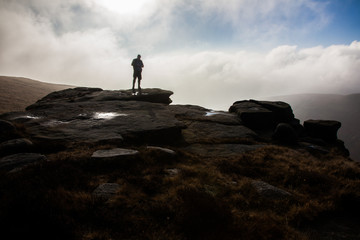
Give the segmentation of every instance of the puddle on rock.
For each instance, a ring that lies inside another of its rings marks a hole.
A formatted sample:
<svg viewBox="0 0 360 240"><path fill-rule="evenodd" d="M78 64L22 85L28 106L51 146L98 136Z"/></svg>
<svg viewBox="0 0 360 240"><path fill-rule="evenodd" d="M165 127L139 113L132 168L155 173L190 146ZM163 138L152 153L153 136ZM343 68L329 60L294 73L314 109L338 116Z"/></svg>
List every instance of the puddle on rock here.
<svg viewBox="0 0 360 240"><path fill-rule="evenodd" d="M18 116L12 119L39 119L42 117L39 117L31 115L20 115L22 116Z"/></svg>
<svg viewBox="0 0 360 240"><path fill-rule="evenodd" d="M128 116L128 114L119 113L115 112L95 112L93 116L94 119L101 120L109 120L119 116Z"/></svg>
<svg viewBox="0 0 360 240"><path fill-rule="evenodd" d="M216 111L209 111L211 112L206 112L205 116L207 117L217 115L227 115L227 113Z"/></svg>

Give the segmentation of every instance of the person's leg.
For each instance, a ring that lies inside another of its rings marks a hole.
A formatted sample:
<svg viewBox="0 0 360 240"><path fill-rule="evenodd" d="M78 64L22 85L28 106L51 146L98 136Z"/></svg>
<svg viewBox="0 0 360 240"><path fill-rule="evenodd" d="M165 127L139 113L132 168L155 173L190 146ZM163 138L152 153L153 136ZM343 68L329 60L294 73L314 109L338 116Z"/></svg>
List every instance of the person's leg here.
<svg viewBox="0 0 360 240"><path fill-rule="evenodd" d="M141 90L141 85L140 87L142 78L141 72L139 72L138 75L138 88L140 92Z"/></svg>
<svg viewBox="0 0 360 240"><path fill-rule="evenodd" d="M136 77L134 74L133 80L132 91L135 92L135 87Z"/></svg>

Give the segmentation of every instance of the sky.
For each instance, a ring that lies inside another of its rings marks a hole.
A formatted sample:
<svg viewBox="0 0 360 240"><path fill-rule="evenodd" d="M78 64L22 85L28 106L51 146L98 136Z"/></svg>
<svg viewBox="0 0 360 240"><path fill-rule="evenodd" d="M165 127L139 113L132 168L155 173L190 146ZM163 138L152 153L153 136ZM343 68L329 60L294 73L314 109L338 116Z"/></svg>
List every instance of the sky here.
<svg viewBox="0 0 360 240"><path fill-rule="evenodd" d="M0 0L0 75L25 77L46 82L91 87L100 87L107 90L130 89L132 82L131 60L140 54L144 63L142 88L160 88L173 91L172 103L199 105L217 110L227 110L235 101L247 99L260 99L275 96L305 93L351 94L360 92L360 0L158 0Z"/></svg>

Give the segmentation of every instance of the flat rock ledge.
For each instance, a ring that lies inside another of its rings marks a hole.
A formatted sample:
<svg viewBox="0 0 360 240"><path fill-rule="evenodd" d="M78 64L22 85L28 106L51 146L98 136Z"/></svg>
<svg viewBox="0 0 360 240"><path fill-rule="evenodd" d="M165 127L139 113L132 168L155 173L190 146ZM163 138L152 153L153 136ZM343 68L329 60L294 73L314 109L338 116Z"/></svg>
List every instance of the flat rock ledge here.
<svg viewBox="0 0 360 240"><path fill-rule="evenodd" d="M146 149L150 151L157 152L157 153L167 155L167 156L172 157L176 156L177 154L176 152L170 149L161 147L151 146L147 146L147 148Z"/></svg>
<svg viewBox="0 0 360 240"><path fill-rule="evenodd" d="M120 159L124 157L133 156L135 156L139 154L140 153L136 150L120 148L113 148L115 149L103 150L98 150L93 153L91 157L93 159L112 160Z"/></svg>

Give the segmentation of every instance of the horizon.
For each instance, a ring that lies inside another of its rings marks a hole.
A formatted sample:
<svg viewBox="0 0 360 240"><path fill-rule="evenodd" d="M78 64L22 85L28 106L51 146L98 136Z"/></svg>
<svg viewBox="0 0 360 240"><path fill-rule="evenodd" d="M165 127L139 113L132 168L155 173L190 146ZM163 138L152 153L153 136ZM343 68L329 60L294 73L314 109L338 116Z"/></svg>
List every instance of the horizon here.
<svg viewBox="0 0 360 240"><path fill-rule="evenodd" d="M139 53L144 63L142 87L168 89L174 92L172 99L174 103L200 105L208 108L223 110L221 106L228 105L240 99L258 98L309 93L346 95L360 93L360 83L359 73L360 65L360 28L356 25L360 20L360 2L352 0L304 0L300 1L270 0L263 1L231 0L221 3L211 0L175 0L170 2L162 0L119 1L111 0L101 1L97 0L13 1L0 0L0 42L2 53L0 60L0 75L23 77L50 83L101 88L111 90L131 88L132 80L131 60Z"/></svg>

